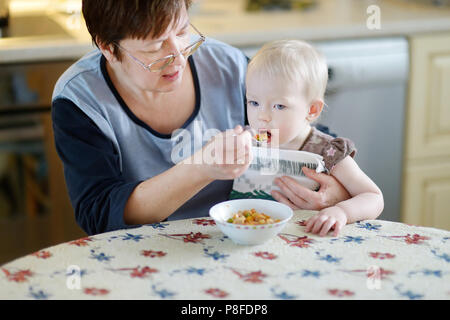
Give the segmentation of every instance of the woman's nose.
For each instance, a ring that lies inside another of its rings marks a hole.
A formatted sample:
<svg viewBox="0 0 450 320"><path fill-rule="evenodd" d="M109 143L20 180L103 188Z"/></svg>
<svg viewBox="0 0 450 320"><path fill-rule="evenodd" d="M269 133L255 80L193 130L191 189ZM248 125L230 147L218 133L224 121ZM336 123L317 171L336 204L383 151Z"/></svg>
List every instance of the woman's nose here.
<svg viewBox="0 0 450 320"><path fill-rule="evenodd" d="M172 37L172 36L167 39L167 48L169 56L170 54L175 56L174 63L177 59L181 59L183 58L181 52L182 48L182 44L176 36Z"/></svg>
<svg viewBox="0 0 450 320"><path fill-rule="evenodd" d="M175 35L172 35L168 37L166 41L167 50L168 50L170 54L176 55L180 53L183 48L183 41L179 39L180 38Z"/></svg>

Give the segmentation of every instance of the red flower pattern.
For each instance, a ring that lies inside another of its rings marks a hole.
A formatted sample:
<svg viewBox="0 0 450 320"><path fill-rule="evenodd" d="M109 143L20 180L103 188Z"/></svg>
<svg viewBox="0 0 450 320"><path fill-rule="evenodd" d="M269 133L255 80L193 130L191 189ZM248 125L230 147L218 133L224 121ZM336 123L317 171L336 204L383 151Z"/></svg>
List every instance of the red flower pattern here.
<svg viewBox="0 0 450 320"><path fill-rule="evenodd" d="M142 250L141 253L142 256L153 258L158 257L162 257L168 254L162 251L146 250Z"/></svg>
<svg viewBox="0 0 450 320"><path fill-rule="evenodd" d="M125 271L131 271L130 276L133 278L146 278L149 274L158 272L158 270L147 266L146 266L142 268L138 267L132 268L123 268L118 270Z"/></svg>
<svg viewBox="0 0 450 320"><path fill-rule="evenodd" d="M193 222L193 224L201 225L206 226L212 226L216 225L215 221L211 219L194 219Z"/></svg>
<svg viewBox="0 0 450 320"><path fill-rule="evenodd" d="M228 294L228 293L220 289L216 288L211 288L206 290L205 289L205 293L211 295L216 298L224 298L229 295Z"/></svg>
<svg viewBox="0 0 450 320"><path fill-rule="evenodd" d="M394 254L386 253L374 252L370 252L369 255L370 256L373 258L382 260L387 259L391 259L395 258L395 256Z"/></svg>
<svg viewBox="0 0 450 320"><path fill-rule="evenodd" d="M93 240L89 237L85 237L83 238L82 238L72 241L67 244L71 245L75 245L80 247L82 246L86 246L90 245L87 243Z"/></svg>
<svg viewBox="0 0 450 320"><path fill-rule="evenodd" d="M314 241L306 236L300 237L294 235L288 234L279 234L278 236L282 239L290 246L305 248L309 247L309 244L313 242Z"/></svg>
<svg viewBox="0 0 450 320"><path fill-rule="evenodd" d="M300 226L306 226L306 222L308 221L305 220L298 220L300 221L296 221L295 223Z"/></svg>
<svg viewBox="0 0 450 320"><path fill-rule="evenodd" d="M105 289L91 288L86 288L82 291L86 294L96 296L105 295L109 293L109 290Z"/></svg>
<svg viewBox="0 0 450 320"><path fill-rule="evenodd" d="M20 270L16 272L11 273L10 271L4 268L2 268L2 270L5 274L8 280L8 281L12 281L20 283L20 282L24 282L28 281L27 277L29 277L33 276L33 271L32 273L29 269L25 270Z"/></svg>
<svg viewBox="0 0 450 320"><path fill-rule="evenodd" d="M267 277L268 276L260 271L251 272L246 274L243 274L237 271L232 269L233 272L238 275L241 280L245 282L259 283L263 282L263 278Z"/></svg>
<svg viewBox="0 0 450 320"><path fill-rule="evenodd" d="M377 279L377 278L381 280L386 279L386 277L395 273L395 272L381 268L368 268L368 269L361 270L363 269L356 270L352 270L349 272L361 273L365 273L367 277L368 278L372 278Z"/></svg>
<svg viewBox="0 0 450 320"><path fill-rule="evenodd" d="M253 254L257 257L261 257L259 258L271 260L278 258L277 257L275 254L267 252L262 252L261 250L260 252L256 252Z"/></svg>
<svg viewBox="0 0 450 320"><path fill-rule="evenodd" d="M407 236L405 236L405 242L408 244L419 244L423 243L424 240L428 240L431 238L424 236L420 236L419 234L415 234L411 236L410 234L407 234Z"/></svg>
<svg viewBox="0 0 450 320"><path fill-rule="evenodd" d="M38 251L31 254L33 256L38 257L36 258L46 259L51 257L53 255L48 251L41 250L43 251Z"/></svg>
<svg viewBox="0 0 450 320"><path fill-rule="evenodd" d="M347 297L355 295L353 294L355 293L349 290L330 289L329 289L328 292L331 295L339 297Z"/></svg>
<svg viewBox="0 0 450 320"><path fill-rule="evenodd" d="M210 237L210 235L199 232L195 233L195 235L193 232L186 234L171 234L166 236L171 237L183 237L183 241L186 242L197 243L201 243L203 239L209 239Z"/></svg>
<svg viewBox="0 0 450 320"><path fill-rule="evenodd" d="M423 240L428 240L431 238L424 236L422 236L418 234L412 234L414 235L408 234L405 236L388 236L388 238L393 238L391 239L399 238L403 238L406 244L421 244L425 241Z"/></svg>
<svg viewBox="0 0 450 320"><path fill-rule="evenodd" d="M381 268L377 269L373 269L369 268L366 272L367 278L377 278L382 279L381 280L386 278L386 276L394 274L394 272L392 271Z"/></svg>

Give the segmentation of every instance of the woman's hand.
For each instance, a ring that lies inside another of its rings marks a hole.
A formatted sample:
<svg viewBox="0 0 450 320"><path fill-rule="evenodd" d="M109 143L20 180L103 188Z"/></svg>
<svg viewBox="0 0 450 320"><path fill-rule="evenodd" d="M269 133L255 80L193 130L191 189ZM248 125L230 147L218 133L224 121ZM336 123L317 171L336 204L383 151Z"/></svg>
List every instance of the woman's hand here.
<svg viewBox="0 0 450 320"><path fill-rule="evenodd" d="M334 206L322 210L317 214L313 216L307 220L306 225L305 232L311 232L314 234L318 234L323 237L328 233L330 229L334 229L333 236L337 236L344 225L345 226L347 223L347 216L343 209L336 206Z"/></svg>
<svg viewBox="0 0 450 320"><path fill-rule="evenodd" d="M190 158L188 162L196 164L200 171L210 180L231 180L237 178L245 172L253 159L251 150L252 142L252 138L250 132L246 131L239 125L234 128L220 133L215 136L200 150Z"/></svg>
<svg viewBox="0 0 450 320"><path fill-rule="evenodd" d="M301 185L293 178L286 176L275 179L274 183L279 187L282 192L276 191L272 191L272 195L274 199L289 206L294 210L304 209L309 210L319 210L330 207L345 200L350 199L350 195L348 192L333 176L322 173L315 172L315 170L304 167L303 170L306 176L314 180L320 184L320 189L317 191L313 191Z"/></svg>

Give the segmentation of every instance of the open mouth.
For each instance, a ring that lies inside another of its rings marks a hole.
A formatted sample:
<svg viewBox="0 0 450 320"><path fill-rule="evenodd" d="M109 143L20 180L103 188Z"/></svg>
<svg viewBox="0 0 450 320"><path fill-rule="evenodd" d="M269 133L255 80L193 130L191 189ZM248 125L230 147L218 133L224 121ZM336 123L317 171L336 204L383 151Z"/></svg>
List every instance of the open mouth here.
<svg viewBox="0 0 450 320"><path fill-rule="evenodd" d="M271 133L269 130L265 129L259 129L257 135L256 133L255 138L258 142L265 143L270 143L271 139Z"/></svg>

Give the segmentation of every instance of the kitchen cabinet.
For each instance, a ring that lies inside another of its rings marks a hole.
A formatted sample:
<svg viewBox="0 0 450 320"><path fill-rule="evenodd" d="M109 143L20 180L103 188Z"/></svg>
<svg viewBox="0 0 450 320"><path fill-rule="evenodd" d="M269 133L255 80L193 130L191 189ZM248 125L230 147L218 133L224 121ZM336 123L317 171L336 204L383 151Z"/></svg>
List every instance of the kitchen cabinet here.
<svg viewBox="0 0 450 320"><path fill-rule="evenodd" d="M15 258L35 251L39 249L85 236L85 234L76 223L64 180L62 163L55 150L50 111L52 92L57 79L74 61L52 61L29 63L0 64L0 264Z"/></svg>
<svg viewBox="0 0 450 320"><path fill-rule="evenodd" d="M414 36L410 38L411 62L411 69L406 122L404 162L402 220L407 223L440 228L450 230L450 69L450 32Z"/></svg>

